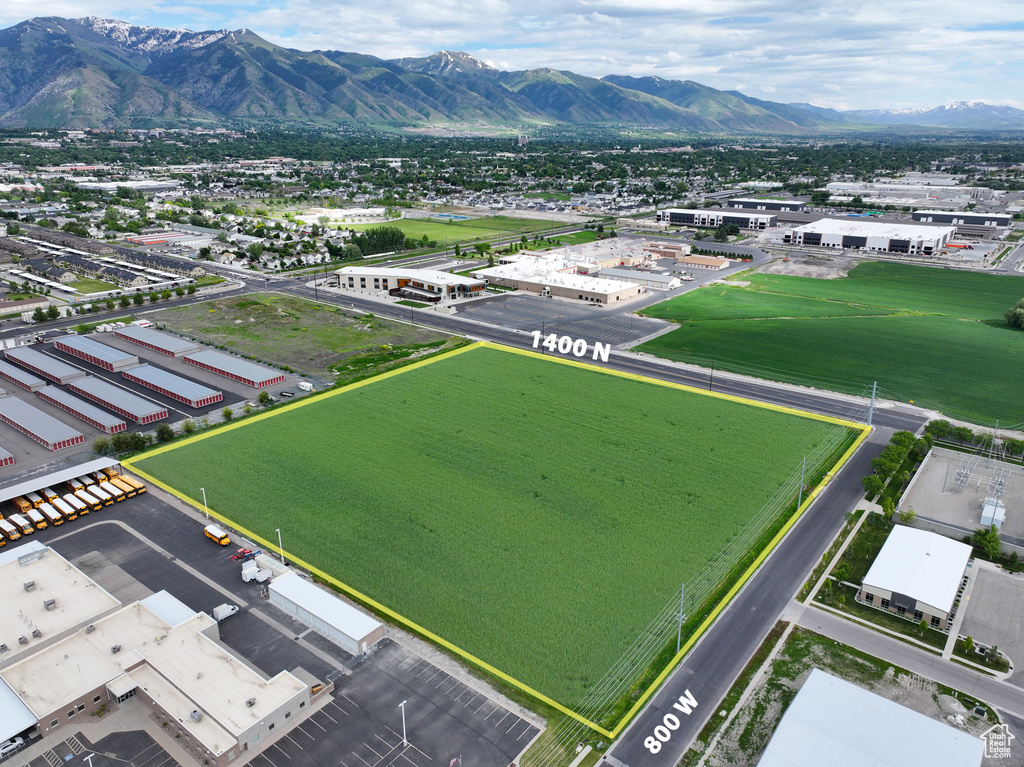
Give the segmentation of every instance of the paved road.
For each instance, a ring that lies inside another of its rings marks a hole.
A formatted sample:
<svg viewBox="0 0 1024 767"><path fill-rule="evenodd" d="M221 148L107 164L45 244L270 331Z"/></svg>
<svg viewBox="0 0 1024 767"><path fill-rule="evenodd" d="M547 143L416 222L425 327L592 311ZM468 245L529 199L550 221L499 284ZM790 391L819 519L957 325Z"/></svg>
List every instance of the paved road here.
<svg viewBox="0 0 1024 767"><path fill-rule="evenodd" d="M674 767L710 717L716 714L717 706L819 559L844 522L844 513L853 509L862 496L861 476L870 472L870 461L880 452L891 433L879 429L865 444L812 506L756 574L620 737L609 752L613 758L630 767ZM681 723L657 754L652 754L644 743L667 714L675 714ZM671 706L688 692L698 704L688 716Z"/></svg>
<svg viewBox="0 0 1024 767"><path fill-rule="evenodd" d="M797 624L925 677L973 696L995 707L1024 717L1024 690L954 663L943 660L938 656L821 609L809 607L803 613Z"/></svg>
<svg viewBox="0 0 1024 767"><path fill-rule="evenodd" d="M854 418L865 409L862 405L842 396L777 384L772 384L698 368L683 367L667 361L651 359L627 352L612 351L608 364L598 361L593 364L625 372L647 375L654 378L740 396L759 401L789 406L838 417ZM532 349L533 337L531 333L504 327L475 322L459 316L444 315L428 310L419 310L359 297L353 294L321 291L315 294L314 290L303 285L282 286L282 291L306 298L318 296L321 301L382 316L420 324L444 331L522 349ZM916 413L891 408L875 410L874 425L916 431L924 420ZM571 359L571 355L554 355Z"/></svg>

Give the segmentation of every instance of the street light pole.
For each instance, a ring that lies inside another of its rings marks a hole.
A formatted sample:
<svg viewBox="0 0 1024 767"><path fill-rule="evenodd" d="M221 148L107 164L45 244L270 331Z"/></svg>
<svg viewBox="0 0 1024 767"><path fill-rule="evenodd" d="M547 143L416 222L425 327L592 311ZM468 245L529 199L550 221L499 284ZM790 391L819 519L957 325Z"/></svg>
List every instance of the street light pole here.
<svg viewBox="0 0 1024 767"><path fill-rule="evenodd" d="M203 502L205 515L208 520L209 516L208 507L206 497L205 488L200 488L203 496Z"/></svg>
<svg viewBox="0 0 1024 767"><path fill-rule="evenodd" d="M402 713L402 717L403 737L402 741L404 746L408 745L406 734L406 723L405 712L404 708L407 701L403 700L399 705Z"/></svg>
<svg viewBox="0 0 1024 767"><path fill-rule="evenodd" d="M280 528L277 528L276 531L278 535L279 543L279 553L282 565L286 564L283 551L283 547Z"/></svg>

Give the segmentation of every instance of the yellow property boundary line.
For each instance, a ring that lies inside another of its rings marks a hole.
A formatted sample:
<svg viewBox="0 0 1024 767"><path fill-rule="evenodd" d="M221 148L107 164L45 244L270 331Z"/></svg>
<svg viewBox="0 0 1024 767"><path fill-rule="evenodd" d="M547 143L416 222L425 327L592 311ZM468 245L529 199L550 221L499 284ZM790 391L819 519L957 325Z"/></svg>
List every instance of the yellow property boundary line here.
<svg viewBox="0 0 1024 767"><path fill-rule="evenodd" d="M478 342L316 396L310 397L180 441L168 444L121 462L124 466L172 495L228 525L264 548L278 553L381 614L445 648L515 687L610 739L617 737L760 566L818 495L856 451L871 432L871 427L840 419L722 393L712 392L686 385L662 381L637 374L606 369L575 360L484 342ZM665 668L612 730L608 730L405 617L299 558L284 552L277 546L138 468L135 463L190 444L345 393L399 374L459 355L478 348L486 348L549 361L624 378L835 424L861 431L857 438L738 580Z"/></svg>

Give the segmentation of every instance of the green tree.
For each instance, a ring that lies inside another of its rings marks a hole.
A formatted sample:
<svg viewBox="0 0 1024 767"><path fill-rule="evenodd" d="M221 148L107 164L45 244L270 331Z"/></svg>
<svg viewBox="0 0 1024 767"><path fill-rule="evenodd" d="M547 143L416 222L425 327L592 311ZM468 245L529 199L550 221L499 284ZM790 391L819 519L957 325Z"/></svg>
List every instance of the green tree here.
<svg viewBox="0 0 1024 767"><path fill-rule="evenodd" d="M185 294L185 290L181 287L177 287L174 292L177 297L183 297Z"/></svg>
<svg viewBox="0 0 1024 767"><path fill-rule="evenodd" d="M354 244L358 246L364 256L401 251L406 247L406 235L400 228L392 226L381 226L370 228L352 238Z"/></svg>
<svg viewBox="0 0 1024 767"><path fill-rule="evenodd" d="M130 304L130 300L126 296L122 296L118 303L119 307L123 309L128 308Z"/></svg>
<svg viewBox="0 0 1024 767"><path fill-rule="evenodd" d="M156 303L160 298L159 294L153 290L148 296L150 303Z"/></svg>
<svg viewBox="0 0 1024 767"><path fill-rule="evenodd" d="M7 232L8 236L16 236L21 234L22 230L19 224L11 222L7 223Z"/></svg>
<svg viewBox="0 0 1024 767"><path fill-rule="evenodd" d="M191 295L195 294L196 290L196 286L193 284L189 284L186 289L186 294Z"/></svg>
<svg viewBox="0 0 1024 767"><path fill-rule="evenodd" d="M106 455L110 453L111 449L110 439L106 437L97 437L92 444L93 451L101 455Z"/></svg>
<svg viewBox="0 0 1024 767"><path fill-rule="evenodd" d="M461 251L460 246L458 242L457 241L454 245L454 257L456 258L460 258L461 256Z"/></svg>
<svg viewBox="0 0 1024 767"><path fill-rule="evenodd" d="M831 196L831 192L824 190L818 190L811 193L810 198L810 202L814 205L818 205L818 206L826 204Z"/></svg>
<svg viewBox="0 0 1024 767"><path fill-rule="evenodd" d="M47 308L46 313L47 319L52 321L60 318L60 310L55 306L52 305Z"/></svg>
<svg viewBox="0 0 1024 767"><path fill-rule="evenodd" d="M899 511L900 520L903 524L908 525L912 523L916 517L916 513L914 509L909 507Z"/></svg>
<svg viewBox="0 0 1024 767"><path fill-rule="evenodd" d="M222 411L222 417L225 422L229 422L233 420L234 414L230 407L225 407Z"/></svg>
<svg viewBox="0 0 1024 767"><path fill-rule="evenodd" d="M971 537L972 544L981 549L991 560L999 557L1001 550L1001 537L999 532L994 524L987 529L979 529L975 530Z"/></svg>
<svg viewBox="0 0 1024 767"><path fill-rule="evenodd" d="M1005 320L1008 325L1019 328L1024 328L1024 299L1020 300L1012 307L1005 312Z"/></svg>
<svg viewBox="0 0 1024 767"><path fill-rule="evenodd" d="M965 654L970 654L974 652L975 647L974 642L972 637L968 635L963 641L963 647Z"/></svg>
<svg viewBox="0 0 1024 767"><path fill-rule="evenodd" d="M884 481L878 476L874 474L863 477L862 482L867 499L872 499L878 496L884 488Z"/></svg>
<svg viewBox="0 0 1024 767"><path fill-rule="evenodd" d="M159 423L155 430L157 441L162 443L171 441L175 438L175 433L172 427L166 423Z"/></svg>
<svg viewBox="0 0 1024 767"><path fill-rule="evenodd" d="M186 419L182 425L182 432L187 435L193 434L196 430L196 426L195 422L190 419Z"/></svg>
<svg viewBox="0 0 1024 767"><path fill-rule="evenodd" d="M266 407L273 403L269 393L265 391L261 391L258 396L257 400L260 405Z"/></svg>
<svg viewBox="0 0 1024 767"><path fill-rule="evenodd" d="M160 295L161 299L165 300L169 300L172 296L172 294L170 290L163 290Z"/></svg>
<svg viewBox="0 0 1024 767"><path fill-rule="evenodd" d="M947 420L941 419L937 419L929 422L925 428L925 432L939 439L950 436L953 428L951 423Z"/></svg>
<svg viewBox="0 0 1024 767"><path fill-rule="evenodd" d="M963 445L965 441L973 441L975 436L973 430L965 426L952 427L951 436L958 441L961 446Z"/></svg>
<svg viewBox="0 0 1024 767"><path fill-rule="evenodd" d="M919 630L921 634L924 634L929 628L927 620L922 619L918 625Z"/></svg>
<svg viewBox="0 0 1024 767"><path fill-rule="evenodd" d="M135 293L132 298L133 303L137 306L142 306L145 300L144 296L140 293Z"/></svg>
<svg viewBox="0 0 1024 767"><path fill-rule="evenodd" d="M882 510L882 515L887 523L891 523L892 517L895 511L895 503L891 497L886 497L882 502L881 506Z"/></svg>
<svg viewBox="0 0 1024 767"><path fill-rule="evenodd" d="M113 310L115 307L115 303L112 299L108 299L105 303L105 306L107 310Z"/></svg>
<svg viewBox="0 0 1024 767"><path fill-rule="evenodd" d="M1013 438L1007 438L1003 440L1003 446L1011 458L1012 457L1017 454L1024 454L1024 440Z"/></svg>
<svg viewBox="0 0 1024 767"><path fill-rule="evenodd" d="M34 311L32 315L32 321L38 323L46 321L47 317L46 311L41 307L37 307Z"/></svg>

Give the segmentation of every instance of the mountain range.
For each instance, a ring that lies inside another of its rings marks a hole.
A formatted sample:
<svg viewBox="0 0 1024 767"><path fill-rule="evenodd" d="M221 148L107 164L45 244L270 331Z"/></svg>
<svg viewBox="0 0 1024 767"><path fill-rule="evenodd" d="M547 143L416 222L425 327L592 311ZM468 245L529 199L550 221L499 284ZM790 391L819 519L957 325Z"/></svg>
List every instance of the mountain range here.
<svg viewBox="0 0 1024 767"><path fill-rule="evenodd" d="M0 31L0 127L63 128L175 127L208 124L362 125L380 127L444 126L449 127L558 125L627 125L694 132L770 134L803 134L881 126L917 125L962 129L1024 129L1024 110L975 102L960 102L928 110L878 110L843 112L802 104L781 104L685 81L610 75L600 79L548 68L519 71L498 70L465 53L443 51L427 57L387 60L364 54L334 51L303 51L276 46L246 29L197 32L140 26L94 17L71 19L41 16Z"/></svg>

